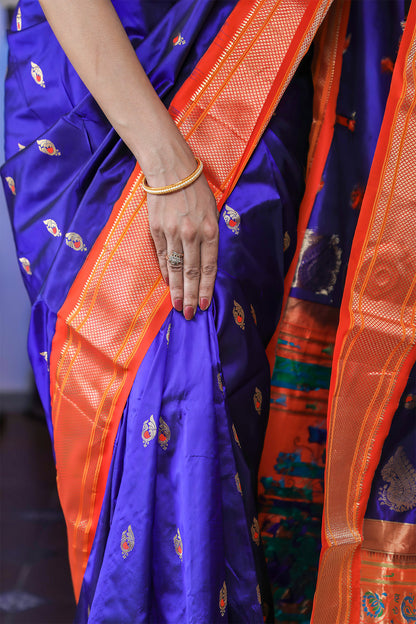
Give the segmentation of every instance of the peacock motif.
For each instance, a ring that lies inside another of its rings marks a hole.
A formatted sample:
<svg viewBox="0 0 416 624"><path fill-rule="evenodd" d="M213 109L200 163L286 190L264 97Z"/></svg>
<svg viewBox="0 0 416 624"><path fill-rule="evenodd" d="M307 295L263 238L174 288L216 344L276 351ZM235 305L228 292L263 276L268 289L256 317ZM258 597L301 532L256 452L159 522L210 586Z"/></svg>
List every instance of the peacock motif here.
<svg viewBox="0 0 416 624"><path fill-rule="evenodd" d="M385 505L393 511L400 512L408 511L416 507L416 470L410 462L403 447L400 446L384 466L381 472L382 477L387 483L379 489L379 500L380 504Z"/></svg>

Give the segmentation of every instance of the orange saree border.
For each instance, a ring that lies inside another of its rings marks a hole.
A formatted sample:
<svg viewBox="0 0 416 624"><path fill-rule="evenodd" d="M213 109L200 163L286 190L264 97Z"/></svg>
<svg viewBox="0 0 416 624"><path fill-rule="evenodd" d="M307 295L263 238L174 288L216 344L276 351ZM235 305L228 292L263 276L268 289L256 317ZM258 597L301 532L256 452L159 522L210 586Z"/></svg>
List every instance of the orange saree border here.
<svg viewBox="0 0 416 624"><path fill-rule="evenodd" d="M297 245L295 253L285 279L282 307L283 312L278 326L267 348L267 352L271 373L274 367L277 344L285 311L301 251L303 241L316 197L321 188L323 173L333 136L336 112L336 104L338 95L345 39L350 9L351 0L335 0L315 39L315 48L313 74L314 88L313 118L309 141L308 164L305 193L300 207L297 231Z"/></svg>
<svg viewBox="0 0 416 624"><path fill-rule="evenodd" d="M114 441L125 402L142 359L171 308L168 289L161 279L147 221L147 210L144 192L141 187L142 174L137 166L105 227L78 275L58 316L51 357L51 395L59 494L67 523L70 561L75 593L78 597L92 544L104 494ZM204 57L172 103L171 114L196 155L203 161L205 173L220 207L256 144L283 90L309 45L332 0L297 1L293 0L253 0L240 2ZM275 48L269 44L277 32L284 33Z"/></svg>
<svg viewBox="0 0 416 624"><path fill-rule="evenodd" d="M323 527L323 546L312 620L313 624L354 624L360 622L360 574L364 516L372 481L393 416L416 356L416 250L414 244L414 233L416 229L414 157L416 145L416 4L412 2L394 70L390 92L351 254L334 356L334 369L331 381Z"/></svg>

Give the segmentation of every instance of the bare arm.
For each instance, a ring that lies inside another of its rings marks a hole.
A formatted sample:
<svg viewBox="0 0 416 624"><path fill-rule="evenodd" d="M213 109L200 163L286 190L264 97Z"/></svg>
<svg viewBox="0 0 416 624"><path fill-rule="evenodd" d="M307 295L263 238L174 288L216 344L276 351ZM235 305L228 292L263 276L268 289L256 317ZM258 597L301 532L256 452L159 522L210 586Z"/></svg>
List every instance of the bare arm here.
<svg viewBox="0 0 416 624"><path fill-rule="evenodd" d="M40 0L40 4L55 34L75 69L119 135L132 151L151 186L164 186L181 180L195 169L195 158L149 81L119 20L110 0ZM149 221L163 277L168 281L175 309L184 310L186 319L192 317L198 304L205 309L211 300L216 270L218 231L215 201L203 175L192 186L169 196L148 196ZM184 268L175 269L166 265L166 254L172 251L183 252Z"/></svg>

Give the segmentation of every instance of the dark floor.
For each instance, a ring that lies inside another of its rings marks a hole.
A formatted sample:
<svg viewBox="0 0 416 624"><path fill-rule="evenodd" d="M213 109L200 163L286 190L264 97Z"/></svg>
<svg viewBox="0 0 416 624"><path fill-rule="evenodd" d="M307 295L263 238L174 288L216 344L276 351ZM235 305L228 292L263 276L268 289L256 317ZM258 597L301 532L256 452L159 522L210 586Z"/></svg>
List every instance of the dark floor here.
<svg viewBox="0 0 416 624"><path fill-rule="evenodd" d="M67 559L67 546L64 520L59 505L55 482L55 473L49 437L45 423L40 416L21 412L6 410L0 416L0 615L0 624L71 624L74 614L74 603Z"/></svg>

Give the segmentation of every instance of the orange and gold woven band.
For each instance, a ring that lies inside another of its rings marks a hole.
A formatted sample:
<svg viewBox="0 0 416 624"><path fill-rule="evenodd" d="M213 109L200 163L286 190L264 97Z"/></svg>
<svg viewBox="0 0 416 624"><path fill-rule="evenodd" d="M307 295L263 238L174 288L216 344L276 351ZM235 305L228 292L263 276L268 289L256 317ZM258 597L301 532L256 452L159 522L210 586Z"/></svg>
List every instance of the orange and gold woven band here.
<svg viewBox="0 0 416 624"><path fill-rule="evenodd" d="M361 557L361 565L360 622L370 622L370 621L389 624L397 622L410 623L415 621L414 594L416 583L416 554L411 555L391 554L383 552L368 551L363 546Z"/></svg>
<svg viewBox="0 0 416 624"><path fill-rule="evenodd" d="M305 193L300 207L297 231L297 247L285 280L281 319L272 339L268 346L267 351L271 372L274 366L277 345L282 324L286 322L285 318L287 302L300 255L302 245L314 203L315 199L321 188L322 176L333 136L344 46L350 8L351 0L335 0L329 10L326 18L318 32L314 42L313 80L314 84L313 118L309 141L308 163ZM272 444L268 441L266 435L266 444Z"/></svg>
<svg viewBox="0 0 416 624"><path fill-rule="evenodd" d="M106 226L96 242L59 312L51 357L51 395L59 494L67 523L70 561L75 593L78 597L97 524L112 456L113 445L123 408L139 366L147 350L171 308L169 293L161 277L147 222L147 210L140 169L136 167ZM244 0L239 3L205 55L173 101L169 111L194 152L204 164L205 173L220 208L244 167L285 88L310 44L332 0Z"/></svg>
<svg viewBox="0 0 416 624"><path fill-rule="evenodd" d="M334 356L334 370L331 382L323 534L323 548L312 620L313 624L358 624L360 620L360 547L363 537L363 521L372 481L393 416L416 356L416 249L413 236L416 229L414 157L416 146L416 3L412 2L395 67L384 119L371 170L351 255Z"/></svg>

